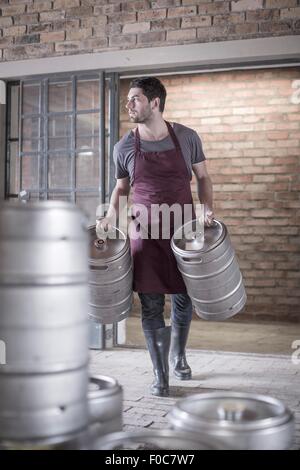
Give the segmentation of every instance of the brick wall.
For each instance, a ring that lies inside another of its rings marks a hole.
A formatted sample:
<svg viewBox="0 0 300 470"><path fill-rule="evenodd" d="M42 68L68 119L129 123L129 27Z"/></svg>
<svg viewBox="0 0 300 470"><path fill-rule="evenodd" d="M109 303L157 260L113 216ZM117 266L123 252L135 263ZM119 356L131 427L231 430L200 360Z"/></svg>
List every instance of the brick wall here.
<svg viewBox="0 0 300 470"><path fill-rule="evenodd" d="M165 118L194 128L200 135L214 187L215 210L217 218L225 222L237 254L247 290L248 300L245 313L234 318L241 319L300 321L300 128L300 68L252 71L242 71L161 77L168 91ZM124 107L128 88L128 80L122 82L121 121L121 136L130 127ZM192 187L195 198L196 185L193 179Z"/></svg>
<svg viewBox="0 0 300 470"><path fill-rule="evenodd" d="M0 0L0 60L8 61L13 60L74 54L87 52L167 45L285 35L300 34L300 0L239 0L225 1L203 0L130 0L126 1L108 0Z"/></svg>

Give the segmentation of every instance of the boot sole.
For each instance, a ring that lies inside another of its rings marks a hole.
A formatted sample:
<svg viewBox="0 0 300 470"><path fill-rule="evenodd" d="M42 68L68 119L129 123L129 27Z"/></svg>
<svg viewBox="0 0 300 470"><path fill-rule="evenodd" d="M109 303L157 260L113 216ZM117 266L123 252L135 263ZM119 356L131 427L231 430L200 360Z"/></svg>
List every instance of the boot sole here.
<svg viewBox="0 0 300 470"><path fill-rule="evenodd" d="M169 395L169 391L160 392L158 391L151 391L153 390L150 391L152 395L162 397L168 397Z"/></svg>
<svg viewBox="0 0 300 470"><path fill-rule="evenodd" d="M187 375L183 376L182 375L178 375L175 373L174 372L174 377L180 380L191 380L192 378L192 374Z"/></svg>

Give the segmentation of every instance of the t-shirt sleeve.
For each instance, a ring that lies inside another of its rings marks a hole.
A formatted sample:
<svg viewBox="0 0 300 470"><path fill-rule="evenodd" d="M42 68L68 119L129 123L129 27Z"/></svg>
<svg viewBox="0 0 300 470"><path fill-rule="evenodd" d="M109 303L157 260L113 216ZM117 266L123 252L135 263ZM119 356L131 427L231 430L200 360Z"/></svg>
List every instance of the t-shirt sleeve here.
<svg viewBox="0 0 300 470"><path fill-rule="evenodd" d="M125 166L125 156L124 154L120 152L118 145L116 143L115 147L114 145L113 158L115 166L115 175L116 179L121 179L129 176L128 170Z"/></svg>
<svg viewBox="0 0 300 470"><path fill-rule="evenodd" d="M203 161L207 159L206 158L205 155L203 151L202 142L198 134L194 131L193 131L191 135L190 141L191 147L191 161L192 165Z"/></svg>

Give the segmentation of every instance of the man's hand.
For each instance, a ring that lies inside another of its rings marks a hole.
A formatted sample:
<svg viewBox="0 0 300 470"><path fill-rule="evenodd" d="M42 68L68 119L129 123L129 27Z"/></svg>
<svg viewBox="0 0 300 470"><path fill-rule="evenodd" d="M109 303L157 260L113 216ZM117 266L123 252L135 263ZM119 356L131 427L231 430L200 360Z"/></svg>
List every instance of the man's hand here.
<svg viewBox="0 0 300 470"><path fill-rule="evenodd" d="M108 232L112 227L112 219L109 217L103 217L103 218L96 220L96 233L98 237L100 235L104 232Z"/></svg>
<svg viewBox="0 0 300 470"><path fill-rule="evenodd" d="M204 209L204 225L207 227L211 227L213 225L214 221L214 214L212 210L206 207Z"/></svg>

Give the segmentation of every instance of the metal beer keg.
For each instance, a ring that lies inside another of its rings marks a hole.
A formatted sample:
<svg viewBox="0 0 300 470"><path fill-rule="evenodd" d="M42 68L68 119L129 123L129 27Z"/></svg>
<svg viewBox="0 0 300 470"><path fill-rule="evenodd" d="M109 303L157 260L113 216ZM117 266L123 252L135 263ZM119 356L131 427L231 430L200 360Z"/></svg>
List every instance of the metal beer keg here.
<svg viewBox="0 0 300 470"><path fill-rule="evenodd" d="M177 261L178 268L182 275L188 292L198 316L206 320L224 320L231 317L241 311L246 302L246 294L238 262L233 249L226 226L221 222L215 220L213 227L205 227L204 234L198 232L198 221L195 219L180 227L174 234L171 241L171 246Z"/></svg>
<svg viewBox="0 0 300 470"><path fill-rule="evenodd" d="M132 283L133 279L132 264L129 240L123 232L117 228L113 227L114 234L112 238L108 237L99 238L96 233L96 225L89 227L90 246L89 263L89 285L90 291L89 314L94 321L104 324L111 324L122 320L128 317L131 310L133 297Z"/></svg>
<svg viewBox="0 0 300 470"><path fill-rule="evenodd" d="M96 375L90 377L89 382L88 397L89 419L89 424L97 424L97 428L99 432L99 435L109 433L120 431L122 430L123 393L122 388L115 379L106 376Z"/></svg>
<svg viewBox="0 0 300 470"><path fill-rule="evenodd" d="M182 431L193 432L195 437L197 433L203 434L212 439L217 439L229 448L237 450L279 450L288 449L292 444L294 429L294 417L290 410L280 401L271 397L247 393L229 392L213 392L191 396L176 403L168 416L171 428Z"/></svg>
<svg viewBox="0 0 300 470"><path fill-rule="evenodd" d="M224 446L220 445L216 439L210 439L203 434L202 436L198 435L196 436L190 433L181 431L176 431L168 429L161 430L151 429L145 429L140 431L131 431L108 434L95 440L93 444L93 449L96 450L217 450L224 449Z"/></svg>
<svg viewBox="0 0 300 470"><path fill-rule="evenodd" d="M0 208L0 322L1 340L6 344L6 363L0 365L0 439L16 442L34 441L39 442L59 442L85 428L88 422L87 392L88 384L88 324L87 320L88 292L88 245L86 221L82 213L73 205L57 201L46 201L37 203L2 204Z"/></svg>

